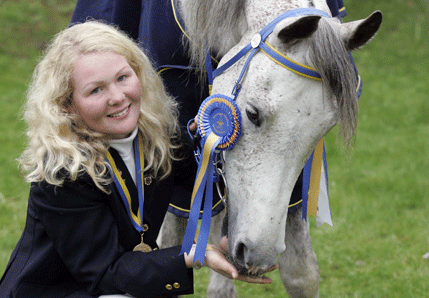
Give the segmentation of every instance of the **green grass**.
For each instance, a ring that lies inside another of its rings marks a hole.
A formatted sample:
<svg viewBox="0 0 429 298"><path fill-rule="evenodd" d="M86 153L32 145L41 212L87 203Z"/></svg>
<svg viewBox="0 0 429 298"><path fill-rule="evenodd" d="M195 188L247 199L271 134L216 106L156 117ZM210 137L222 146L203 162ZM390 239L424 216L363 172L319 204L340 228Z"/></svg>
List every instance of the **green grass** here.
<svg viewBox="0 0 429 298"><path fill-rule="evenodd" d="M24 229L29 187L23 180L19 172L16 161L25 146L25 125L21 120L20 110L24 99L28 81L46 42L52 38L54 34L67 26L74 7L74 1L36 1L15 0L0 2L0 124L0 142L1 146L0 155L0 272L3 273L11 253Z"/></svg>
<svg viewBox="0 0 429 298"><path fill-rule="evenodd" d="M336 129L327 136L327 147L331 204L334 226L315 227L315 221L311 219L313 245L318 258L321 274L320 297L427 297L429 292L429 259L422 258L429 250L429 88L427 81L429 70L429 2L423 0L417 1L382 0L376 1L349 1L345 2L348 12L347 21L363 18L378 8L384 13L384 20L381 30L369 45L353 54L364 84L364 90L361 98L357 137L353 152L350 156L335 145ZM21 178L15 161L25 145L24 125L20 120L19 111L25 96L26 84L45 42L67 25L75 2L70 0L56 1L15 0L0 2L0 132L0 275L4 270L9 257L24 227L28 192L28 187ZM271 286L251 285L236 282L239 297L287 297L277 272L268 274L275 280ZM208 270L204 268L196 273L195 293L192 297L205 297Z"/></svg>

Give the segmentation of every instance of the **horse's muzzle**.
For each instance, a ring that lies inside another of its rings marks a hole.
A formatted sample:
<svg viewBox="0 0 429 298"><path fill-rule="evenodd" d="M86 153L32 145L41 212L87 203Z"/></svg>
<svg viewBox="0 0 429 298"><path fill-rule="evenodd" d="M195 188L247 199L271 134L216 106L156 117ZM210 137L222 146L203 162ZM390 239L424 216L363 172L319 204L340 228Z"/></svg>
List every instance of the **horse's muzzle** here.
<svg viewBox="0 0 429 298"><path fill-rule="evenodd" d="M262 274L271 267L275 264L277 253L270 249L267 253L260 249L264 245L258 245L252 242L248 239L244 239L244 241L237 241L235 245L231 246L230 255L232 258L233 265L236 267L240 275L258 276Z"/></svg>

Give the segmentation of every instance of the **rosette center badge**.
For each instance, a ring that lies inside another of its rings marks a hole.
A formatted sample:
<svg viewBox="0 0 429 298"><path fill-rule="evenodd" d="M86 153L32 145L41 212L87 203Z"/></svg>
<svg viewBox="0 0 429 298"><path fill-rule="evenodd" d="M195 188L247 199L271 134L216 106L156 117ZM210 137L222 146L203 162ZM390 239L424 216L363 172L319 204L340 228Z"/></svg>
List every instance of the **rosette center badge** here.
<svg viewBox="0 0 429 298"><path fill-rule="evenodd" d="M200 107L198 118L198 124L201 136L207 138L212 132L220 138L217 148L219 149L226 150L231 149L238 139L241 132L241 114L239 109L234 100L224 95L216 94L207 98Z"/></svg>
<svg viewBox="0 0 429 298"><path fill-rule="evenodd" d="M216 134L220 136L224 136L228 131L227 128L228 130L229 125L227 116L223 113L221 112L217 112L219 113L215 113L212 117L212 129Z"/></svg>

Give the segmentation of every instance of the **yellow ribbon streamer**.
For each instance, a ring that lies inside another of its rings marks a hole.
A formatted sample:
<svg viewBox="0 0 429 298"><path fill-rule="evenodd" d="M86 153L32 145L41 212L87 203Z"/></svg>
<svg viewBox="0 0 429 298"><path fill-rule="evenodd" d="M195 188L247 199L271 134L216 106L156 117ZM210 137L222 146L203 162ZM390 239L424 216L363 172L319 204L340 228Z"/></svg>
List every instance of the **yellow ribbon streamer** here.
<svg viewBox="0 0 429 298"><path fill-rule="evenodd" d="M191 207L194 201L197 192L200 187L210 161L210 157L211 151L216 142L220 137L213 133L210 133L204 145L203 153L203 157L202 161L195 184L192 195L191 203Z"/></svg>
<svg viewBox="0 0 429 298"><path fill-rule="evenodd" d="M307 213L307 217L313 215L315 218L317 215L319 192L321 174L321 170L323 159L323 148L324 140L322 139L318 144L315 149L313 154L313 158L310 177L310 182L308 194Z"/></svg>

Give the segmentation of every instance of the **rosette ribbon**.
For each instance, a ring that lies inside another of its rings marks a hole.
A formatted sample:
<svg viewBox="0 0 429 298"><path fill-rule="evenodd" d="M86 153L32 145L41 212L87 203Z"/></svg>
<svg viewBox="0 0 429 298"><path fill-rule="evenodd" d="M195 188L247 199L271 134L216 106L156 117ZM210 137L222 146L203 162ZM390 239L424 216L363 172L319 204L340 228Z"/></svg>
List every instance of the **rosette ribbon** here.
<svg viewBox="0 0 429 298"><path fill-rule="evenodd" d="M230 149L234 146L240 135L241 131L241 114L239 109L234 100L224 95L216 94L207 98L201 105L197 117L198 130L197 131L201 138L200 143L202 150L202 156L197 157L198 169L191 200L191 208L188 222L180 254L190 252L196 235L200 211L204 200L203 212L193 263L200 261L200 265L204 264L205 253L208 241L210 230L212 204L213 200L213 185L216 162L221 151Z"/></svg>
<svg viewBox="0 0 429 298"><path fill-rule="evenodd" d="M307 219L310 215L316 217L316 223L318 227L325 223L333 226L328 194L328 177L326 155L324 140L323 138L316 147L304 167L303 172L302 201L302 215L303 219Z"/></svg>

